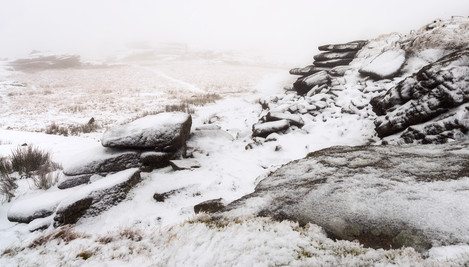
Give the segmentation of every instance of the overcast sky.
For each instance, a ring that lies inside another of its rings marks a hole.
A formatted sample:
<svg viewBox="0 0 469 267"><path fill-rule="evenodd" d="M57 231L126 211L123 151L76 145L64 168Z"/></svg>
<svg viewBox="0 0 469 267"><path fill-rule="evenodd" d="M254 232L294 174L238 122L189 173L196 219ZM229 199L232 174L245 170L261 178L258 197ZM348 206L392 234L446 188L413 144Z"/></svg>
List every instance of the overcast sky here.
<svg viewBox="0 0 469 267"><path fill-rule="evenodd" d="M327 1L303 0L238 0L234 1L212 0L153 0L79 0L75 1L61 0L0 0L0 57L13 57L28 53L33 49L73 53L80 53L87 56L107 55L123 47L126 43L145 41L152 43L173 41L189 43L190 47L225 49L242 49L259 52L277 58L287 58L292 59L314 54L317 45L332 42L343 42L358 39L372 38L382 33L396 32L407 33L428 23L437 18L448 18L453 15L469 15L469 0L446 0L442 1L426 0L331 0Z"/></svg>

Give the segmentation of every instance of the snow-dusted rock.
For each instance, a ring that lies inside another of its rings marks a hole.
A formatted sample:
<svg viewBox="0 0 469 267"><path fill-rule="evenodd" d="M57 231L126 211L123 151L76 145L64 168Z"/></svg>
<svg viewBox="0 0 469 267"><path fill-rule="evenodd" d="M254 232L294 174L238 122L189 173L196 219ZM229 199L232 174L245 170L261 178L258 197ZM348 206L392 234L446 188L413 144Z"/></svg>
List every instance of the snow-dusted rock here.
<svg viewBox="0 0 469 267"><path fill-rule="evenodd" d="M285 120L280 120L271 122L259 123L253 125L253 132L252 136L255 137L259 136L260 137L266 137L270 134L276 132L285 130L289 128L290 124L287 120L283 119Z"/></svg>
<svg viewBox="0 0 469 267"><path fill-rule="evenodd" d="M169 165L169 161L173 156L173 154L169 153L162 152L146 151L148 152L143 152L140 156L140 160L142 164L142 170L149 171L153 170L153 169L165 167Z"/></svg>
<svg viewBox="0 0 469 267"><path fill-rule="evenodd" d="M281 220L287 219L297 221L302 224L313 223L322 226L330 237L349 240L358 240L366 246L389 249L391 247L411 246L419 250L425 250L433 245L469 243L469 210L467 206L469 195L466 190L469 186L469 170L466 165L469 158L469 143L452 142L445 145L333 147L312 153L306 158L294 161L281 167L259 183L254 192L228 205L217 217L237 218L249 215L266 216Z"/></svg>
<svg viewBox="0 0 469 267"><path fill-rule="evenodd" d="M351 69L349 66L339 66L332 68L328 73L332 76L344 76L347 71Z"/></svg>
<svg viewBox="0 0 469 267"><path fill-rule="evenodd" d="M72 224L77 222L82 217L95 216L124 200L131 188L141 180L140 172L137 168L133 168L110 175L93 183L74 190L69 196L61 201L57 208L55 217L54 218L54 226L59 226L65 224Z"/></svg>
<svg viewBox="0 0 469 267"><path fill-rule="evenodd" d="M354 60L352 59L354 58L338 58L340 59L335 59L320 61L315 61L312 63L316 66L320 67L324 67L333 68L339 66L347 65Z"/></svg>
<svg viewBox="0 0 469 267"><path fill-rule="evenodd" d="M367 41L361 40L356 40L358 41L354 41L343 44L331 44L319 46L318 49L321 51L332 51L336 52L351 51L355 51L360 50L365 44L366 46Z"/></svg>
<svg viewBox="0 0 469 267"><path fill-rule="evenodd" d="M8 220L12 222L27 223L39 218L43 218L52 215L59 204L62 200L71 194L72 190L61 190L57 191L53 191L43 192L40 194L25 199L15 200L10 208L7 213Z"/></svg>
<svg viewBox="0 0 469 267"><path fill-rule="evenodd" d="M111 148L107 148L97 145L97 146L87 151L82 151L74 157L72 161L67 162L63 165L64 169L64 174L68 176L76 176L86 174L104 173L120 171L130 168L141 167L140 157L140 153L136 151L132 151L128 150L124 151Z"/></svg>
<svg viewBox="0 0 469 267"><path fill-rule="evenodd" d="M220 199L214 199L205 201L194 206L194 211L196 214L202 212L209 213L213 213L217 212L221 210L225 207L225 205L222 200L222 198L218 198Z"/></svg>
<svg viewBox="0 0 469 267"><path fill-rule="evenodd" d="M174 170L186 170L196 168L200 168L201 166L199 162L197 160L193 159L183 159L181 160L172 160L169 162L171 166L172 166Z"/></svg>
<svg viewBox="0 0 469 267"><path fill-rule="evenodd" d="M347 52L326 52L318 54L313 57L315 61L323 61L337 59L346 59L355 57L356 51L349 51Z"/></svg>
<svg viewBox="0 0 469 267"><path fill-rule="evenodd" d="M86 184L86 183L90 182L90 179L93 174L82 174L80 175L69 176L67 175L62 175L59 179L57 186L60 189L65 189L75 187L82 184Z"/></svg>
<svg viewBox="0 0 469 267"><path fill-rule="evenodd" d="M300 115L295 114L285 113L269 112L266 116L266 120L268 121L272 121L285 120L289 121L290 125L294 125L301 128L304 124L304 122Z"/></svg>
<svg viewBox="0 0 469 267"><path fill-rule="evenodd" d="M365 75L371 76L372 78L381 79L392 77L396 75L400 71L406 60L406 52L401 49L390 49L380 54L369 63L362 67L359 72Z"/></svg>
<svg viewBox="0 0 469 267"><path fill-rule="evenodd" d="M469 139L468 132L469 134L469 104L463 104L457 108L443 114L431 120L424 123L408 127L398 138L402 140L406 143L420 143L425 144L434 143L439 144L457 140L465 140ZM395 141L391 139L390 141Z"/></svg>
<svg viewBox="0 0 469 267"><path fill-rule="evenodd" d="M294 87L297 92L300 96L305 94L314 87L316 86L320 86L324 84L328 84L330 82L330 78L327 72L325 71L321 71L306 77L300 78L294 83Z"/></svg>
<svg viewBox="0 0 469 267"><path fill-rule="evenodd" d="M312 65L307 66L302 68L294 68L289 71L290 74L295 75L299 75L306 76L322 71L327 71L330 69L328 68L323 68Z"/></svg>
<svg viewBox="0 0 469 267"><path fill-rule="evenodd" d="M112 128L108 130L103 134L102 145L106 147L125 148L148 149L164 152L175 152L184 146L185 142L189 136L192 120L189 114L178 112L171 112L169 113L162 113L155 115L150 115L136 120L130 123Z"/></svg>
<svg viewBox="0 0 469 267"><path fill-rule="evenodd" d="M423 123L449 111L449 110L469 101L469 81L467 78L469 74L469 50L463 50L446 56L434 63L428 65L423 68L416 74L400 82L396 87L392 88L385 94L372 99L370 103L373 107L373 111L380 116L375 121L376 129L378 136L383 137L396 133L403 130L412 125Z"/></svg>

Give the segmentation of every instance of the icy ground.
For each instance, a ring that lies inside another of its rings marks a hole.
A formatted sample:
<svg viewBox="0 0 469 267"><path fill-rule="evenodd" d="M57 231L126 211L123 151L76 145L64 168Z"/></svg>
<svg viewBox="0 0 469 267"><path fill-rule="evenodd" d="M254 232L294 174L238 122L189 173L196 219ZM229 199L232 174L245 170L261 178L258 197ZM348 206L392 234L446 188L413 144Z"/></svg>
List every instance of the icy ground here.
<svg viewBox="0 0 469 267"><path fill-rule="evenodd" d="M281 93L284 85L292 82L286 70L269 70L264 72L256 84L244 84L242 90L223 90L223 98L215 103L197 108L193 118L192 131L210 121L232 136L196 136L187 143L202 168L175 172L169 167L142 174L143 181L130 191L127 200L96 217L81 219L75 226L30 233L28 225L8 222L6 213L14 202L60 190L53 187L46 192L35 189L31 181L21 180L13 202L0 204L0 266L68 265L73 266L200 266L339 265L459 265L469 260L469 249L467 245L433 248L425 259L411 248L387 251L362 248L358 243L328 239L319 227L313 225L303 228L292 222L273 222L268 219L250 218L221 225L211 223L202 215L194 217L193 206L205 200L221 198L228 203L252 192L260 179L283 164L304 157L307 153L334 145L366 145L374 135L372 120L360 120L357 115L343 114L314 122L306 120L302 131L293 132L261 145L255 144L251 138L252 126L258 120L261 107L257 102L260 98ZM21 105L28 95L22 95L19 88L14 89L20 94L8 96L5 88L0 86L0 95L5 103L17 103L0 116L0 155L8 155L12 149L26 142L51 151L54 161L64 164L73 163L75 154L98 146L103 132L70 137L6 129L11 122L14 129L37 130L53 120L67 122L67 116L58 116L61 107L73 93L74 84L60 87L68 90L64 96L55 92L53 87L48 89L51 93L40 94L39 99L44 105ZM116 112L122 107L141 106L140 100L146 105L157 105L169 100L160 94L153 104L149 93L156 90L150 85L144 91L134 95L114 95L114 91L104 91L121 103L100 113L100 109L87 102L82 103L85 118L102 115L111 124L128 119L132 112ZM61 75L51 72L27 76L43 82ZM155 202L153 193L164 193L172 190L176 192L163 202ZM193 93L193 88L205 88L194 81L188 90L180 89L179 96ZM149 75L146 67L137 75ZM126 72L118 67L116 77ZM167 70L168 81L175 79ZM53 107L50 112L37 111ZM188 80L177 76L185 84ZM87 98L84 92L81 99ZM80 80L68 72L75 79Z"/></svg>

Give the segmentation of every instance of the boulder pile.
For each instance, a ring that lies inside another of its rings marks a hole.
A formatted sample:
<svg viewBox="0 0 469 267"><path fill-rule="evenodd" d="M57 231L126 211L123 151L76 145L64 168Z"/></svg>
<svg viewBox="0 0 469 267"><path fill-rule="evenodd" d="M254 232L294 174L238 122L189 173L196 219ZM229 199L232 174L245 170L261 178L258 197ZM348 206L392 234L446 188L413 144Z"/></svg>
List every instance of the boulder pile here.
<svg viewBox="0 0 469 267"><path fill-rule="evenodd" d="M186 140L189 138L192 121L191 116L187 114L179 112L172 112L170 113L162 113L141 118L127 124L108 129L103 135L102 142L102 147L95 147L76 156L76 161L64 166L64 175L59 182L58 187L62 189L68 188L89 182L93 175L106 175L106 174L131 168L139 168L143 171L150 171L155 168L161 168L169 165L171 160L185 155L186 147Z"/></svg>
<svg viewBox="0 0 469 267"><path fill-rule="evenodd" d="M294 90L296 90L299 95L307 94L310 90L316 86L320 87L324 85L329 85L330 81L330 75L335 76L343 76L343 75L347 69L346 66L352 61L359 50L366 45L367 41L355 41L344 44L330 44L317 47L319 50L324 52L314 56L314 60L313 64L302 68L295 68L290 70L290 74L297 75L301 75L293 85Z"/></svg>
<svg viewBox="0 0 469 267"><path fill-rule="evenodd" d="M469 73L469 18L455 17L447 20L437 20L405 36L394 33L380 36L375 39L338 44L323 45L318 48L322 52L314 56L313 64L305 67L290 70L290 74L301 76L283 94L273 95L260 100L263 111L260 115L259 122L253 125L252 132L256 144L262 143L263 139L271 141L270 134L286 134L296 130L306 132L313 127L314 123L343 118L347 115L358 115L357 119L365 125L375 124L375 131L368 132L369 140L379 141L380 137L383 143L444 143L449 141L469 139L469 114L468 93L469 83L467 78Z"/></svg>
<svg viewBox="0 0 469 267"><path fill-rule="evenodd" d="M82 152L74 157L75 161L71 162L64 166L64 170L58 184L59 191L47 192L39 196L15 202L8 212L8 220L15 222L36 224L39 219L41 228L46 227L51 224L58 226L77 222L82 217L94 216L125 199L129 190L141 180L140 172L168 166L172 160L186 155L186 142L190 135L192 120L190 115L178 112L173 112L147 116L136 120L130 123L107 130L103 135L102 145ZM186 162L173 161L180 165ZM191 167L196 164L192 163Z"/></svg>

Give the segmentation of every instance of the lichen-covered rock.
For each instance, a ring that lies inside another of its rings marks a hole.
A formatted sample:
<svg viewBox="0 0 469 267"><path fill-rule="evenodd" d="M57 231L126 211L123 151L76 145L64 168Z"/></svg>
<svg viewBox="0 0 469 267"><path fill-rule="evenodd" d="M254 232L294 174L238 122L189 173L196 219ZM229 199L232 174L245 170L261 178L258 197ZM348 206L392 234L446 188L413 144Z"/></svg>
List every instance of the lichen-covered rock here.
<svg viewBox="0 0 469 267"><path fill-rule="evenodd" d="M59 206L57 207L56 214L54 218L54 226L58 226L66 224L72 224L77 222L80 218L85 217L95 216L124 200L131 188L141 180L140 172L137 168L133 168L110 175L93 183L80 188L72 193L72 194L60 202Z"/></svg>
<svg viewBox="0 0 469 267"><path fill-rule="evenodd" d="M390 78L396 76L399 72L404 64L406 60L406 52L401 49L390 49L375 57L370 63L365 65L360 68L359 72L365 75L367 75L373 78L380 79Z"/></svg>
<svg viewBox="0 0 469 267"><path fill-rule="evenodd" d="M396 87L392 88L385 94L372 99L370 103L373 107L373 111L380 116L375 121L376 131L381 138L401 131L412 125L423 123L432 119L440 115L469 101L469 50L462 50L446 56L434 63L428 65L423 68L416 74L400 82Z"/></svg>
<svg viewBox="0 0 469 267"><path fill-rule="evenodd" d="M192 122L191 115L179 112L170 112L168 113L162 113L155 115L150 115L136 120L130 123L112 128L108 130L103 134L102 145L106 147L156 150L162 152L175 152L184 146L189 136Z"/></svg>
<svg viewBox="0 0 469 267"><path fill-rule="evenodd" d="M230 204L216 216L228 218L237 218L250 215L266 216L281 220L287 219L297 221L302 224L313 223L322 226L330 237L348 240L358 240L366 246L386 249L410 246L422 251L434 245L465 243L469 242L469 211L466 204L469 200L469 196L463 188L469 188L469 169L467 165L469 158L469 142L454 142L442 145L394 146L333 147L315 152L303 159L286 164L271 174L257 185L254 192Z"/></svg>

